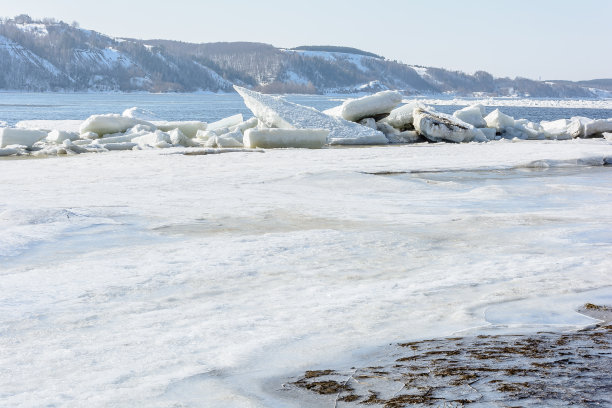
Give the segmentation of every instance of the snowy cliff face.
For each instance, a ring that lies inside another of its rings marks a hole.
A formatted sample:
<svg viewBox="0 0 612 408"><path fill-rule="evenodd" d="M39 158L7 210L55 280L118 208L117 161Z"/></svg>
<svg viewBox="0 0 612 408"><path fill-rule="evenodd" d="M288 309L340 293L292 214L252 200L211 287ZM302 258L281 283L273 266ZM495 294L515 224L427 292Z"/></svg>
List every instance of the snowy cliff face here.
<svg viewBox="0 0 612 408"><path fill-rule="evenodd" d="M389 89L397 89L409 94L455 94L472 96L595 97L602 94L596 86L565 81L542 82L521 78L494 78L482 70L472 75L443 69L410 65L388 60L374 54L346 47L299 47L295 49L279 49L270 45L247 42L194 44L162 40L148 41L112 38L99 33L51 20L44 22L5 20L0 22L0 89L39 91L55 90L82 91L114 91L191 92L196 91L233 92L233 85L245 86L267 93L331 93L376 92Z"/></svg>

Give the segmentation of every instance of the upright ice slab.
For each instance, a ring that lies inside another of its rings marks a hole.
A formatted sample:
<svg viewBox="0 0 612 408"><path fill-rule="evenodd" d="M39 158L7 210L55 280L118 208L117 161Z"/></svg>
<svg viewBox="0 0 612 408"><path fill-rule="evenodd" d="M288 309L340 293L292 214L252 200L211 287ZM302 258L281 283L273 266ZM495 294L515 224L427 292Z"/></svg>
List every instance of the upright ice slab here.
<svg viewBox="0 0 612 408"><path fill-rule="evenodd" d="M260 121L270 128L321 129L329 130L328 143L333 144L387 144L388 141L384 134L376 130L339 118L332 117L312 108L289 102L280 97L261 94L238 86L233 86L243 98L246 105Z"/></svg>

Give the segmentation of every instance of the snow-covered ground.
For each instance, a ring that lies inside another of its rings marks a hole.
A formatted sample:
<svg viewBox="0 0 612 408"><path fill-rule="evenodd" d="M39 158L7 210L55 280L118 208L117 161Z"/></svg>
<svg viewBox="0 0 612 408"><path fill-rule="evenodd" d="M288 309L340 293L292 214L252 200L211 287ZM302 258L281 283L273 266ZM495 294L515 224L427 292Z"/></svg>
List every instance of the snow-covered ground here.
<svg viewBox="0 0 612 408"><path fill-rule="evenodd" d="M397 341L435 337L487 324L486 315L499 325L510 315L514 326L549 323L563 327L584 324L572 310L592 297L584 291L597 289L598 303L612 302L612 275L612 172L601 164L612 158L612 143L601 140L541 141L411 145L311 150L287 149L184 157L179 149L115 152L46 159L0 160L0 406L149 407L288 407L292 403L278 398L279 378L326 365L357 363L373 349ZM524 299L518 316L503 304Z"/></svg>

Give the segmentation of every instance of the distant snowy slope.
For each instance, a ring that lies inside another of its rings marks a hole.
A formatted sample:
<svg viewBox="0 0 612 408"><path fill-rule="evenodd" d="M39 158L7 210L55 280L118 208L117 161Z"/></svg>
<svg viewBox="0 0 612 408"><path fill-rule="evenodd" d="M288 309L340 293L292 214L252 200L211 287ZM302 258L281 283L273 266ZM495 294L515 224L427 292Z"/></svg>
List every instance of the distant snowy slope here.
<svg viewBox="0 0 612 408"><path fill-rule="evenodd" d="M51 87L55 84L70 80L66 75L51 63L45 59L40 57L29 50L5 37L0 35L0 88L11 89L23 89L34 90Z"/></svg>
<svg viewBox="0 0 612 408"><path fill-rule="evenodd" d="M468 96L573 97L588 98L610 96L607 79L577 83L566 81L539 82L523 78L495 78L487 72L479 71L473 74L388 60L370 52L348 47L326 46L303 46L290 49L280 49L268 44L245 42L197 44L166 40L143 40L116 38L51 19L35 21L24 15L0 21L0 89L33 90L189 92L199 91L232 92L234 84L266 93L366 93L390 89L418 95L450 94ZM420 56L414 55L415 63Z"/></svg>

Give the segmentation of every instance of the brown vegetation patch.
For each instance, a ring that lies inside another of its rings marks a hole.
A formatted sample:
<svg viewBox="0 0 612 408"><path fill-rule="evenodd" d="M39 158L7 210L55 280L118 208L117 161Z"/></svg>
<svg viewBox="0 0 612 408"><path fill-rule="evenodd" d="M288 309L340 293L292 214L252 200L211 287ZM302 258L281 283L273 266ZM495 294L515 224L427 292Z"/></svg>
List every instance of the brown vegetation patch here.
<svg viewBox="0 0 612 408"><path fill-rule="evenodd" d="M416 406L438 406L457 407L475 404L482 406L502 405L507 406L612 406L612 326L607 323L576 332L562 333L542 332L531 335L494 335L484 334L472 337L455 337L403 343L389 349L384 358L376 360L376 365L360 368L353 368L349 371L333 370L308 371L292 385L322 395L334 396L336 408L374 405L390 408Z"/></svg>

